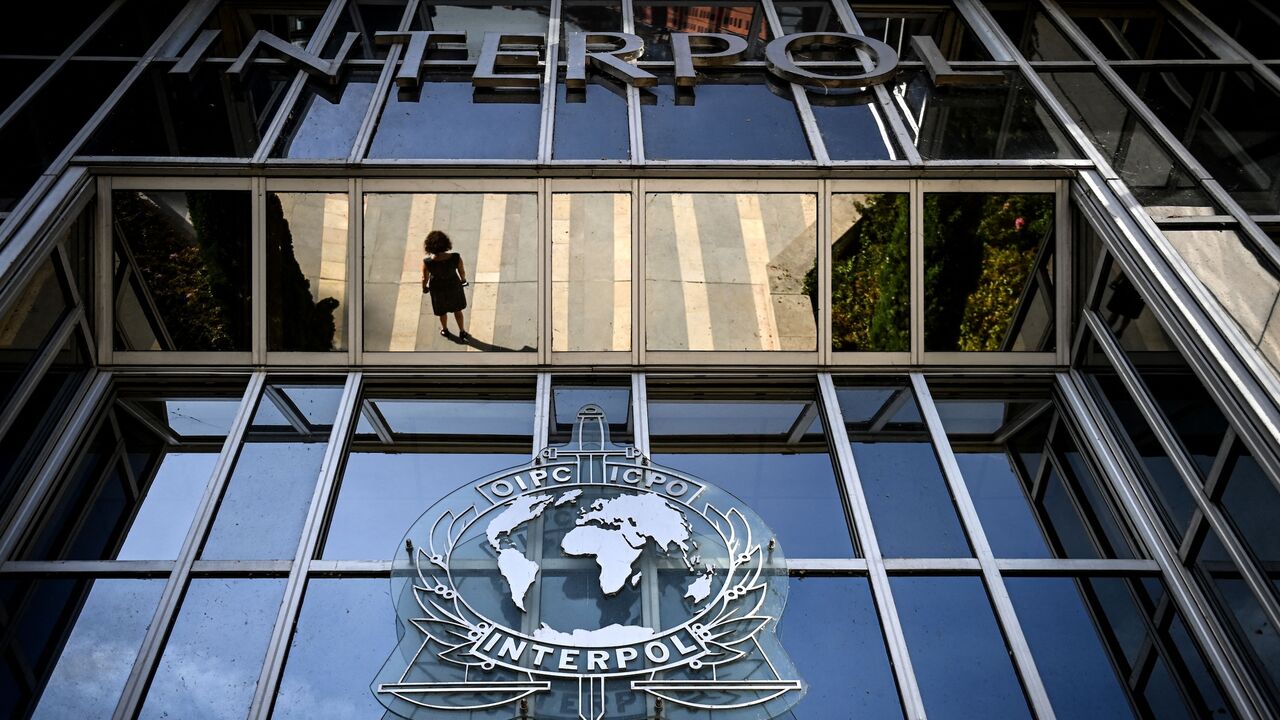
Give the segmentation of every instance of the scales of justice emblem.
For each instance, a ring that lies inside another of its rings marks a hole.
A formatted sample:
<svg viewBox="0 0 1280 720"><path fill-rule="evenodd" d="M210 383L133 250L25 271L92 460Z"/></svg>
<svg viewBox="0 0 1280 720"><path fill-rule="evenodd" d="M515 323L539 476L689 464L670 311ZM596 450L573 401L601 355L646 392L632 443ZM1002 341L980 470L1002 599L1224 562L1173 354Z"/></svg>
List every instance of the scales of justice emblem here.
<svg viewBox="0 0 1280 720"><path fill-rule="evenodd" d="M410 528L394 563L391 582L400 641L371 685L374 695L395 715L405 718L582 720L668 718L768 719L786 713L806 691L775 632L789 589L783 550L758 515L731 494L686 473L652 464L635 448L610 443L605 415L597 405L580 408L569 444L546 447L531 463L499 472L459 488L430 508Z"/></svg>

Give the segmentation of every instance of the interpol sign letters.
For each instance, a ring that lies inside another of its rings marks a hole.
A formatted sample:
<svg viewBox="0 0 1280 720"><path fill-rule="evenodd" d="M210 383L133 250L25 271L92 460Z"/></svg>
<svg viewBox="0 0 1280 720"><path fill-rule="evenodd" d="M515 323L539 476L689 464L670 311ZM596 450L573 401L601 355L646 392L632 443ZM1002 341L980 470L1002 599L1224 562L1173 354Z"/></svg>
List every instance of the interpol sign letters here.
<svg viewBox="0 0 1280 720"><path fill-rule="evenodd" d="M646 717L680 706L727 717L769 718L785 713L805 690L774 631L786 599L788 580L781 548L758 516L733 497L696 477L649 464L634 448L610 444L602 411L590 404L581 409L571 443L545 449L534 462L462 486L428 510L407 533L391 579L401 640L371 686L376 696L392 712L406 718L439 717L507 706L512 717L583 719Z"/></svg>

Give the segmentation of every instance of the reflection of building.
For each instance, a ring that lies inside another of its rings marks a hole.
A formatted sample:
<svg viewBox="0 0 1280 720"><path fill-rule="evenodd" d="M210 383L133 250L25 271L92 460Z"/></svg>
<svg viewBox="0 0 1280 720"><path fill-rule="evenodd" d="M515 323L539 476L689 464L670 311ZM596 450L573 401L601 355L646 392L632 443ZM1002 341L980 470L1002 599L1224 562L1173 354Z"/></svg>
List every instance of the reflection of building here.
<svg viewBox="0 0 1280 720"><path fill-rule="evenodd" d="M596 405L627 463L701 477L760 513L790 597L761 606L808 688L796 717L1275 717L1280 711L1276 512L1280 512L1280 268L1275 114L1280 102L1275 13L1259 1L866 3L829 0L728 5L586 1L494 5L484 0L119 3L24 5L0 46L0 145L7 160L0 200L0 717L382 717L370 685L399 637L390 591L409 529L438 499L507 468L557 459L581 408ZM542 78L527 104L476 91L471 81L487 31L543 34L558 57L562 32L630 29L648 42L644 67L668 79L670 32L729 32L763 42L791 32L862 31L914 59L909 37L927 34L963 83L936 83L922 63L854 96L777 81L755 53L735 68L703 68L694 104L681 103L669 81L643 91L591 82L573 103L545 63L503 68ZM536 533L473 538L457 589L528 638L667 627L693 609L684 556L648 554L603 595L590 560L560 552L577 515L552 503ZM445 230L467 269L467 339L442 334L422 287L423 238ZM420 88L397 86L406 47L376 43L378 31L468 30L468 47L431 51ZM612 680L581 683L612 718L674 717L649 689ZM551 701L509 667L538 719L577 718L583 691ZM537 566L520 607L502 586L494 548ZM226 72L261 30L284 42L248 55L241 78ZM454 681L498 688L486 667L463 665ZM478 694L423 676L408 690ZM351 32L347 62L325 73ZM708 720L763 717L718 709ZM726 679L688 668L695 685Z"/></svg>

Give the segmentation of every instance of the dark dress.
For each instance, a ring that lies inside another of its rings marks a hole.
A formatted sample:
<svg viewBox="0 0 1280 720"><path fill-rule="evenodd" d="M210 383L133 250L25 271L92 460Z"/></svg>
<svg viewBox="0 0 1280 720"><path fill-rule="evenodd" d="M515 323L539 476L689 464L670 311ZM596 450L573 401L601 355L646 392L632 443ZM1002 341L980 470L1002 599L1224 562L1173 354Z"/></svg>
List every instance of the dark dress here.
<svg viewBox="0 0 1280 720"><path fill-rule="evenodd" d="M456 253L450 253L442 257L430 258L425 256L423 260L424 274L428 279L430 296L434 315L439 316L462 311L467 307L462 282L458 274L460 256Z"/></svg>

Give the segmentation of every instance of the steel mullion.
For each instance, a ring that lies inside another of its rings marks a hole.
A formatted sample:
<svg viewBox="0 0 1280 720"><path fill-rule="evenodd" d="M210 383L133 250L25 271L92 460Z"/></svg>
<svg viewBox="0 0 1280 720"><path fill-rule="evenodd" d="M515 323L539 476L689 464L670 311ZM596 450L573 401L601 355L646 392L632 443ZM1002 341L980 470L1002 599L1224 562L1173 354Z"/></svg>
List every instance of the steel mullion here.
<svg viewBox="0 0 1280 720"><path fill-rule="evenodd" d="M177 558L174 570L169 578L140 647L114 713L113 720L131 720L137 713L143 701L143 693L149 682L152 670L158 661L168 634L169 627L175 621L179 606L204 536L213 523L216 507L228 482L258 399L265 382L265 371L254 372L250 378L212 474Z"/></svg>
<svg viewBox="0 0 1280 720"><path fill-rule="evenodd" d="M70 311L65 313L46 338L36 356L28 365L24 373L6 400L6 405L0 413L0 438L9 431L38 385L52 366L63 347L80 325L83 315L83 308L73 307Z"/></svg>
<svg viewBox="0 0 1280 720"><path fill-rule="evenodd" d="M1078 370L1058 374L1056 388L1082 432L1084 443L1104 468L1104 476L1110 479L1116 496L1151 556L1160 566L1164 579L1191 634L1212 667L1221 668L1218 678L1232 705L1244 718L1260 718L1268 716L1267 704L1209 602L1177 556L1177 547L1163 530L1156 511L1142 494L1132 469L1122 461L1123 451L1114 437L1105 429L1100 408L1084 389L1084 382Z"/></svg>
<svg viewBox="0 0 1280 720"><path fill-rule="evenodd" d="M955 505L980 565L991 603L1008 645L1035 717L1046 720L1056 717L1036 664L1033 655L1014 610L1013 604L980 521L977 510L967 489L930 391L922 373L911 373L910 377L922 417L926 424Z"/></svg>
<svg viewBox="0 0 1280 720"><path fill-rule="evenodd" d="M347 160L348 165L362 163L383 107L387 99L405 46L398 43L390 47L381 72L375 86L360 126L354 138ZM414 15L417 11L419 0L408 0L405 11L397 28L397 32L406 32L411 25Z"/></svg>
<svg viewBox="0 0 1280 720"><path fill-rule="evenodd" d="M647 379L645 373L633 373L631 377L632 399L632 409L634 444L643 457L649 458L651 451L648 420Z"/></svg>
<svg viewBox="0 0 1280 720"><path fill-rule="evenodd" d="M547 445L549 436L549 424L551 420L551 414L552 377L550 373L542 372L537 375L535 402L534 424L532 438L531 458L535 460Z"/></svg>
<svg viewBox="0 0 1280 720"><path fill-rule="evenodd" d="M836 464L852 516L854 532L867 564L867 571L878 616L887 645L893 671L906 717L912 720L923 720L926 716L923 700L912 664L903 629L900 622L883 558L876 537L870 511L865 497L832 378L830 373L820 373L817 377L820 398Z"/></svg>
<svg viewBox="0 0 1280 720"><path fill-rule="evenodd" d="M1222 512L1210 498L1203 486L1197 469L1147 390L1143 381L1125 357L1115 340L1102 326L1102 321L1090 310L1085 315L1096 340L1118 375L1125 388L1154 432L1162 448L1166 452L1205 519L1216 533L1224 548L1259 603L1272 627L1280 627L1280 605L1275 598L1270 580L1253 562L1245 543L1239 538Z"/></svg>
<svg viewBox="0 0 1280 720"><path fill-rule="evenodd" d="M301 609L310 561L317 551L324 524L337 482L337 475L346 454L346 439L353 433L358 413L357 405L361 389L362 373L356 371L348 375L329 438L326 450L280 606L248 715L252 719L260 718L264 720L269 715L282 675L287 651L292 638L292 631Z"/></svg>
<svg viewBox="0 0 1280 720"><path fill-rule="evenodd" d="M558 87L558 59L562 0L551 0L544 49L544 60L543 79L541 87L543 93L540 117L539 147L537 156L540 164L547 164L552 158L555 110Z"/></svg>
<svg viewBox="0 0 1280 720"><path fill-rule="evenodd" d="M627 83L626 89L628 109L629 132L631 141L631 153L630 162L632 166L642 166L647 162L645 148L639 88ZM623 33L634 33L635 22L634 17L634 8L632 0L622 0L623 24Z"/></svg>

